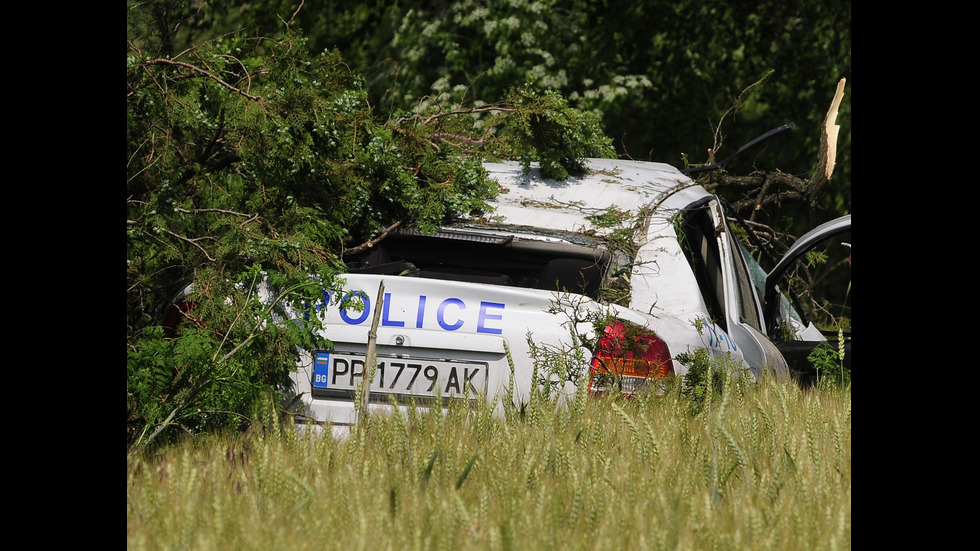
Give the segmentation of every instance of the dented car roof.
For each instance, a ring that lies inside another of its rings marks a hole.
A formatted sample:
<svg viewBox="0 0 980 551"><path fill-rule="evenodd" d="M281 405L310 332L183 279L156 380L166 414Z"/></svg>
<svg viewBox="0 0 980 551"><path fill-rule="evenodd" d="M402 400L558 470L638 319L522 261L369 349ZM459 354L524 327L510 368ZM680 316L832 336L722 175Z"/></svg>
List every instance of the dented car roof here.
<svg viewBox="0 0 980 551"><path fill-rule="evenodd" d="M487 163L483 166L501 187L499 195L489 202L495 209L489 216L495 223L511 226L529 226L564 232L598 234L608 233L608 228L597 227L589 218L612 207L631 217L638 215L642 208L659 206L668 211L691 203L709 194L676 168L668 164L614 159L587 159L588 173L581 176L571 176L565 181L545 179L536 165L525 175L519 162Z"/></svg>

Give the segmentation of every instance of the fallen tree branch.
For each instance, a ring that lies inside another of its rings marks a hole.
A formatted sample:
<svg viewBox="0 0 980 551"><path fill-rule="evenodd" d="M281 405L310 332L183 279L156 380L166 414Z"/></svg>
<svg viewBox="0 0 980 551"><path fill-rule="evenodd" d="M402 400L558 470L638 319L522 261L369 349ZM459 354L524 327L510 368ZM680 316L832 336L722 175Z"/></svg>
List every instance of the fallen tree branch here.
<svg viewBox="0 0 980 551"><path fill-rule="evenodd" d="M446 133L434 133L432 138L441 140L447 142L454 142L479 147L486 145L486 140L470 138L471 137L456 134Z"/></svg>
<svg viewBox="0 0 980 551"><path fill-rule="evenodd" d="M159 58L145 61L142 65L168 65L181 67L192 71L200 73L214 80L231 91L249 99L257 101L262 101L262 97L252 95L224 81L219 77L208 71L189 63Z"/></svg>
<svg viewBox="0 0 980 551"><path fill-rule="evenodd" d="M441 111L433 114L423 119L421 115L417 114L407 117L403 117L397 120L394 124L399 125L405 122L414 120L424 126L429 124L440 118L456 115L466 115L479 113L496 112L508 113L517 111L516 109L497 106L466 109L461 109L449 111Z"/></svg>
<svg viewBox="0 0 980 551"><path fill-rule="evenodd" d="M376 238L360 245L343 251L342 256L359 253L374 246L379 242L386 238L389 233L401 225L405 220L401 220L396 222L387 228Z"/></svg>
<svg viewBox="0 0 980 551"><path fill-rule="evenodd" d="M242 213L225 209L210 208L200 209L186 209L177 207L175 210L182 213L189 214L198 214L208 212L213 212L229 214L241 217L254 218L258 215L252 214Z"/></svg>
<svg viewBox="0 0 980 551"><path fill-rule="evenodd" d="M824 122L823 132L819 147L817 167L806 190L811 203L815 205L817 195L823 186L831 179L836 162L836 149L840 126L836 124L840 104L843 96L846 79L842 78L838 83L837 88Z"/></svg>
<svg viewBox="0 0 980 551"><path fill-rule="evenodd" d="M182 240L193 245L199 249L205 256L208 260L214 262L215 258L211 257L210 255L200 244L196 243L197 240L202 239L208 238L213 239L213 237L204 237L193 239L177 234L169 230L163 230L167 233L178 239Z"/></svg>

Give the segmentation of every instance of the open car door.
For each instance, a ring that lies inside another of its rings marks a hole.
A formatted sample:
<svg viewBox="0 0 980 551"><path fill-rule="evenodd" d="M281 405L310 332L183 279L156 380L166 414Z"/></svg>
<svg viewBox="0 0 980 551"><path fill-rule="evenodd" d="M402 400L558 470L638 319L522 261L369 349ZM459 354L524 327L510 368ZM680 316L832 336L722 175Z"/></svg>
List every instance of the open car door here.
<svg viewBox="0 0 980 551"><path fill-rule="evenodd" d="M846 215L817 226L798 239L771 271L767 274L763 302L767 333L782 353L789 366L791 373L801 378L803 385L813 381L817 373L807 357L821 343L828 338L814 326L806 311L792 295L786 278L798 269L798 263L805 260L805 255L820 246L846 250L846 259L849 263L849 243L830 242L830 240L849 233L851 228L851 215ZM850 328L844 333L845 339L844 366L850 370ZM784 327L794 328L794 338L785 338ZM849 289L850 279L848 275L847 284ZM835 330L833 339L838 338Z"/></svg>

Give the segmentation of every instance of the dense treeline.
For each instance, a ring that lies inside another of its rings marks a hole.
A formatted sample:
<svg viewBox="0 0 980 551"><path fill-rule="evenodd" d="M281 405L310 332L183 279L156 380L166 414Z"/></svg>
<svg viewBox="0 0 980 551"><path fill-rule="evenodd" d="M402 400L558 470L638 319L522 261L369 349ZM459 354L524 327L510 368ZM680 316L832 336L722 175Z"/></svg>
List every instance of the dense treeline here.
<svg viewBox="0 0 980 551"><path fill-rule="evenodd" d="M130 443L140 445L212 428L247 426L257 405L272 399L294 361L295 345L318 345L315 323L298 328L255 297L261 271L290 302L310 301L321 287L310 285L309 273L328 286L341 266L344 252L380 235L394 224L413 222L429 228L457 214L477 210L497 191L480 168L480 159L497 156L538 162L559 178L579 169L578 157L621 155L676 164L712 162L768 129L793 120L799 129L729 168L730 175L774 168L804 179L813 171L823 119L838 79L849 76L849 4L789 2L746 7L738 3L679 0L640 5L616 2L397 2L325 3L306 0L209 3L185 0L127 1L127 369ZM817 202L811 197L802 210L784 206L765 220L781 230L849 210L849 94L841 105L838 171ZM195 286L194 309L182 313L177 331L164 318L170 299L192 280Z"/></svg>
<svg viewBox="0 0 980 551"><path fill-rule="evenodd" d="M230 31L264 36L288 26L303 30L313 51L338 48L347 64L363 73L369 101L385 114L410 111L427 102L497 103L515 83L560 92L575 108L595 113L620 155L675 164L709 162L709 148L721 159L755 137L784 123L795 122L798 130L729 165L729 171L744 174L757 169L808 177L813 170L823 121L840 78L850 79L851 3L839 0L770 2L667 0L648 2L561 0L368 1L347 3L269 0L209 6L188 14L180 34L186 44ZM850 92L840 106L837 174L820 205L828 210L798 221L802 228L850 209ZM744 95L745 90L762 79L763 83Z"/></svg>

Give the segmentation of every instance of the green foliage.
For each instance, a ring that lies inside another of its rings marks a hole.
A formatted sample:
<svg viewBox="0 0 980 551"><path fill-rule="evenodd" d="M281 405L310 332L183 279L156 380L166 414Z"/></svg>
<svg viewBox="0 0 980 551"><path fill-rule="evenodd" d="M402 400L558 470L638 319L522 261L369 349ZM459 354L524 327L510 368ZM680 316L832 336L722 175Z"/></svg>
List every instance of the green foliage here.
<svg viewBox="0 0 980 551"><path fill-rule="evenodd" d="M767 145L767 162L791 174L809 174L814 168L822 124L839 78L850 78L850 6L835 1L746 3L667 0L650 3L531 0L478 2L471 0L450 3L406 2L376 15L379 25L394 30L390 33L369 34L355 28L345 36L313 26L307 27L315 41L329 33L329 44L361 57L375 103L406 109L431 98L464 97L476 102L492 102L516 82L561 93L574 107L599 116L605 133L615 138L618 154L679 164L685 152L699 162L707 157L709 149L720 156L781 123L796 122L801 131ZM846 95L841 106L837 177L828 193L828 203L847 212L850 204L850 97ZM746 87L772 72L767 83L741 101L736 114L726 117L719 136L714 133ZM759 163L751 155L730 168L748 172Z"/></svg>
<svg viewBox="0 0 980 551"><path fill-rule="evenodd" d="M191 373L203 371L209 363L210 355L209 351L216 345L209 335L198 332L188 332L186 337L177 342L163 339L163 328L158 326L147 329L145 338L138 344L134 353L130 355L128 365L129 399L145 405L144 414L147 420L154 425L162 423L170 411L161 409L162 404L157 401L158 397L171 395L182 386L181 379L189 379ZM177 367L184 368L178 373L173 373Z"/></svg>
<svg viewBox="0 0 980 551"><path fill-rule="evenodd" d="M586 217L594 226L600 228L615 228L629 221L630 217L629 212L621 210L615 205L611 205L606 209ZM629 230L633 230L636 228L630 227Z"/></svg>
<svg viewBox="0 0 980 551"><path fill-rule="evenodd" d="M851 388L851 370L844 365L845 343L842 329L838 329L838 336L836 349L827 341L820 342L808 356L808 361L813 365L817 372L817 386L824 389L835 388Z"/></svg>
<svg viewBox="0 0 980 551"><path fill-rule="evenodd" d="M478 106L497 102L517 83L562 94L575 109L595 115L621 155L679 165L685 156L701 164L711 150L718 158L775 126L794 121L799 130L766 145L764 163L753 153L728 168L741 173L755 170L757 165L772 166L789 174L808 175L813 171L821 136L820 130L839 78L851 79L851 5L834 0L775 2L702 2L695 0L659 0L654 2L525 0L402 1L396 4L367 0L345 3L258 1L191 4L159 1L137 5L168 14L159 27L171 30L172 53L243 28L250 36L271 36L289 27L303 30L313 52L339 48L348 64L362 71L370 103L391 112L423 110L430 104L469 103ZM850 211L850 93L841 104L839 120L841 127L836 172L822 203L828 210L842 214ZM813 226L809 211L793 212L804 226ZM743 97L743 90L770 74L765 84Z"/></svg>
<svg viewBox="0 0 980 551"><path fill-rule="evenodd" d="M553 91L538 92L526 86L510 92L507 103L515 110L515 114L501 130L500 135L504 138L514 137L511 143L527 144L521 148L501 147L496 151L499 155L520 160L526 173L530 168L531 161L539 161L542 177L564 180L571 174L581 175L586 168L582 159L589 157L614 157L615 153L610 139L603 134L597 117L592 114L571 109L566 99Z"/></svg>
<svg viewBox="0 0 980 551"><path fill-rule="evenodd" d="M736 362L727 356L722 358L710 358L705 348L699 348L691 352L678 353L675 358L687 368L680 391L681 395L689 397L689 411L693 414L697 414L708 409L713 401L720 397L726 392L743 392L749 380L740 362Z"/></svg>
<svg viewBox="0 0 980 551"><path fill-rule="evenodd" d="M700 411L707 402L721 395L724 384L725 373L716 362L711 361L704 349L698 349L691 353L679 353L676 358L689 369L684 376L684 393L691 397L692 410Z"/></svg>
<svg viewBox="0 0 980 551"><path fill-rule="evenodd" d="M257 404L267 401L281 402L289 371L296 359L296 345L309 347L327 345L309 330L289 321L284 322L276 300L271 304L259 299L255 286L262 274L254 271L250 286L235 283L225 288L225 280L202 277L194 285L207 288L212 283L223 291L194 293L178 327L146 326L131 339L127 367L128 440L131 445L152 447L161 442L172 442L181 435L246 428L255 422L253 415Z"/></svg>
<svg viewBox="0 0 980 551"><path fill-rule="evenodd" d="M529 331L526 338L533 366L531 380L533 385L532 400L557 401L569 386L584 387L587 382L584 378L588 376L590 353L594 346L595 336L582 329L590 326L601 313L582 307L586 299L580 296L561 293L553 299L549 308L549 313L561 319L568 332L569 344L556 345L540 342L539 338Z"/></svg>

